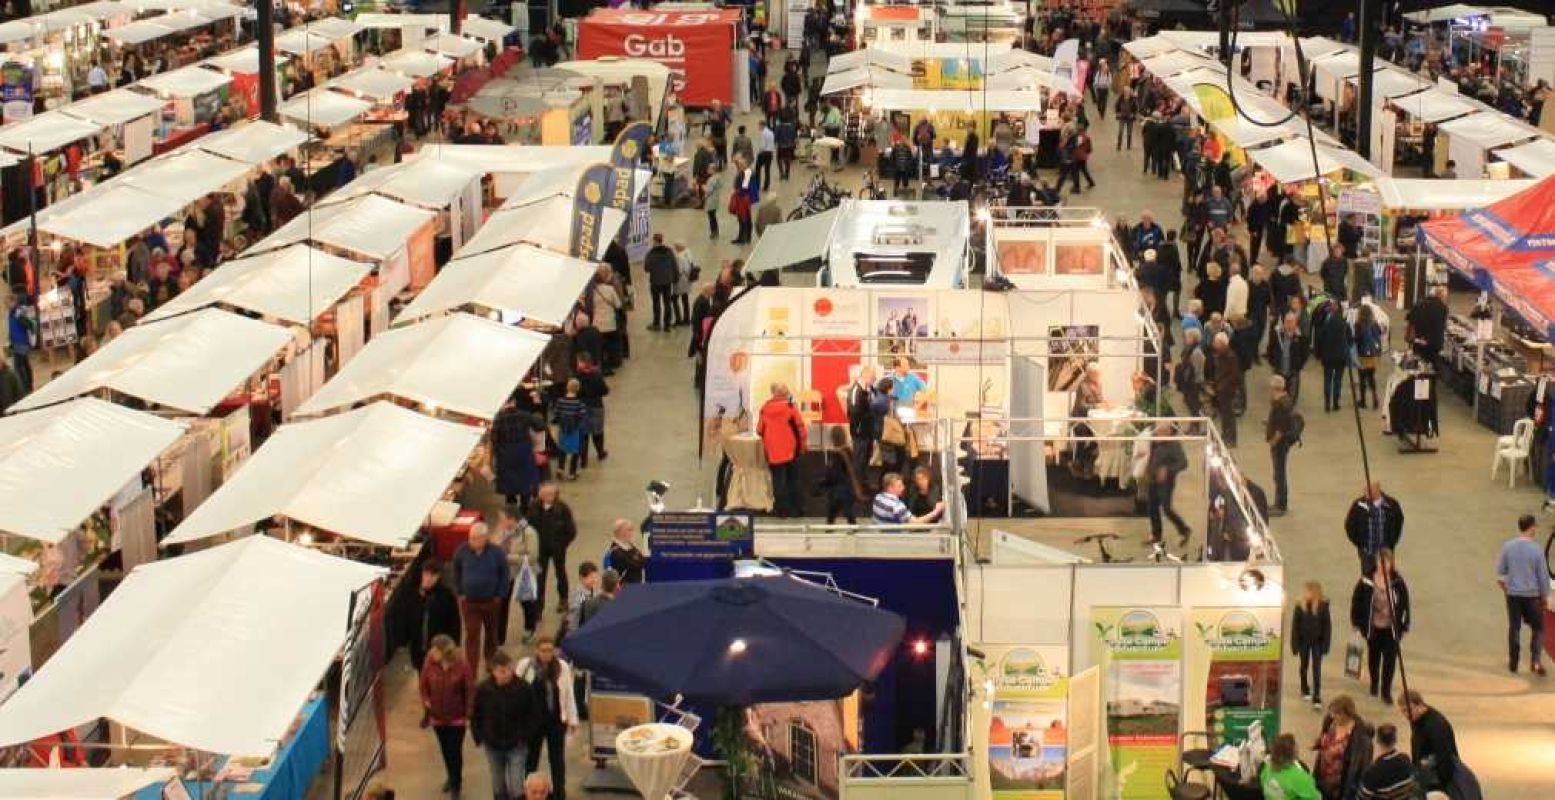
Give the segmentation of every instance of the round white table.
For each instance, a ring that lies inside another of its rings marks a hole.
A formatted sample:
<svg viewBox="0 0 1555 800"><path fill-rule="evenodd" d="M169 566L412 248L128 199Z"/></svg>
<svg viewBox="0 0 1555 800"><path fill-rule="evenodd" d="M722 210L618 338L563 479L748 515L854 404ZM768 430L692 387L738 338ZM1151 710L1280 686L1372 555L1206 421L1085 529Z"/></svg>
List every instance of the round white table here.
<svg viewBox="0 0 1555 800"><path fill-rule="evenodd" d="M618 735L615 743L617 760L633 785L646 800L664 800L675 787L692 750L693 737L690 731L678 726L660 723L650 723L626 729Z"/></svg>
<svg viewBox="0 0 1555 800"><path fill-rule="evenodd" d="M1125 486L1130 474L1130 456L1129 443L1118 439L1099 441L1095 471L1099 481L1115 480L1120 487ZM1131 435L1128 427L1137 412L1133 409L1125 407L1091 409L1088 414L1092 431L1098 437Z"/></svg>

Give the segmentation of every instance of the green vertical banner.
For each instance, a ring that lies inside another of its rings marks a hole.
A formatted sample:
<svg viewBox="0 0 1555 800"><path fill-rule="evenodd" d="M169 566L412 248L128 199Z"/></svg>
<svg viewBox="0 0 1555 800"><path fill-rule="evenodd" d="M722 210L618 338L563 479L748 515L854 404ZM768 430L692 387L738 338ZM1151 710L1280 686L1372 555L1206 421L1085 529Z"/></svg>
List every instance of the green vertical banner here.
<svg viewBox="0 0 1555 800"><path fill-rule="evenodd" d="M573 218L570 235L570 255L587 260L598 260L603 249L600 245L599 236L608 197L606 193L614 174L613 166L605 163L597 163L586 168L580 176L574 196Z"/></svg>
<svg viewBox="0 0 1555 800"><path fill-rule="evenodd" d="M1202 720L1215 748L1228 744L1238 745L1247 740L1249 726L1259 722L1266 744L1271 745L1279 730L1281 647L1281 610L1277 608L1194 608L1187 656L1189 696L1189 719Z"/></svg>
<svg viewBox="0 0 1555 800"><path fill-rule="evenodd" d="M1092 607L1093 647L1102 668L1102 697L1104 701L1111 769L1100 796L1125 800L1157 800L1161 797L1163 772L1176 766L1181 718L1182 678L1182 611L1175 607Z"/></svg>
<svg viewBox="0 0 1555 800"><path fill-rule="evenodd" d="M1015 646L989 652L992 669L987 678L992 686L989 709L988 763L992 795L995 800L1065 800L1068 742L1067 700L1068 679L1063 670L1068 657L1064 646Z"/></svg>

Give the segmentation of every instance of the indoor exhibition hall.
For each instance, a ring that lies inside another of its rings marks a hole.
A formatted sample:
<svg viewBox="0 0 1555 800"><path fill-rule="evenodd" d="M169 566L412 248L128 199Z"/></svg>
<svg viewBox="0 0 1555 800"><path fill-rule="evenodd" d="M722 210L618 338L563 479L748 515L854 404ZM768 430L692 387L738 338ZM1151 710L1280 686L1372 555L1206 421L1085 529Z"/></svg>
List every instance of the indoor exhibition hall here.
<svg viewBox="0 0 1555 800"><path fill-rule="evenodd" d="M1555 512L1555 8L1539 0L1487 7L1431 0L826 0L377 3L343 0L33 0L0 12L0 345L0 800L1242 800L1548 800L1555 796L1555 614L1550 605Z"/></svg>

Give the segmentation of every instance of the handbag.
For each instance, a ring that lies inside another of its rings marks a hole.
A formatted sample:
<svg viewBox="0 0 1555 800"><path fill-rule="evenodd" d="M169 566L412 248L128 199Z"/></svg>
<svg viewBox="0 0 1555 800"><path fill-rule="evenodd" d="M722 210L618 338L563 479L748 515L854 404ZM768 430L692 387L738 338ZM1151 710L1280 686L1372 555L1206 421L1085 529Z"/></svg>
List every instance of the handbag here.
<svg viewBox="0 0 1555 800"><path fill-rule="evenodd" d="M1361 678L1364 659L1364 639L1357 635L1352 637L1346 645L1344 663L1344 672L1347 677L1358 680Z"/></svg>
<svg viewBox="0 0 1555 800"><path fill-rule="evenodd" d="M728 204L728 210L732 215L741 216L749 211L750 203L749 196L741 191L738 190L731 192Z"/></svg>
<svg viewBox="0 0 1555 800"><path fill-rule="evenodd" d="M902 422L894 415L888 415L883 419L881 436L879 441L884 444L901 448L905 448L908 440L906 429Z"/></svg>
<svg viewBox="0 0 1555 800"><path fill-rule="evenodd" d="M535 573L526 554L520 563L514 583L514 601L518 603L526 603L533 602L538 599L538 587Z"/></svg>

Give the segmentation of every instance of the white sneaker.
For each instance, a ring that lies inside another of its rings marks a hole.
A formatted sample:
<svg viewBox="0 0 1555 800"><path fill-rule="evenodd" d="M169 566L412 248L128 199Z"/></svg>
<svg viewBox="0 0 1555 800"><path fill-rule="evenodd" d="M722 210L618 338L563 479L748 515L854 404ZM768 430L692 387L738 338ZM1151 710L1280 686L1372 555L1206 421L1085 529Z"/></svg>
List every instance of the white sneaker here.
<svg viewBox="0 0 1555 800"><path fill-rule="evenodd" d="M1304 694L1300 695L1303 702L1310 702L1312 698L1310 694Z"/></svg>

